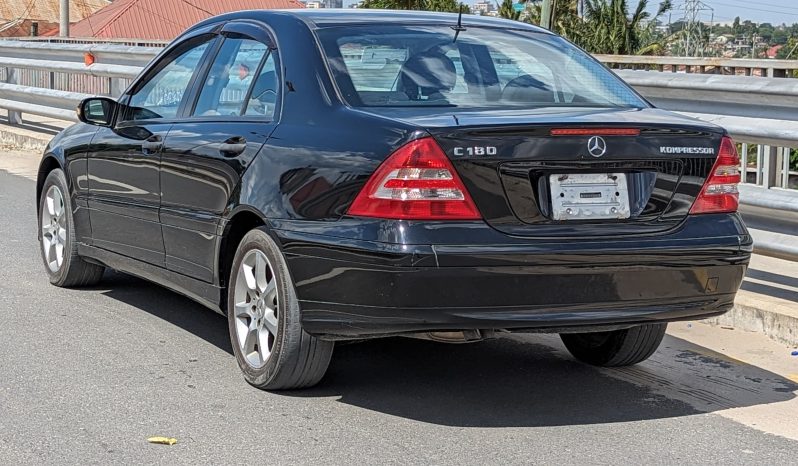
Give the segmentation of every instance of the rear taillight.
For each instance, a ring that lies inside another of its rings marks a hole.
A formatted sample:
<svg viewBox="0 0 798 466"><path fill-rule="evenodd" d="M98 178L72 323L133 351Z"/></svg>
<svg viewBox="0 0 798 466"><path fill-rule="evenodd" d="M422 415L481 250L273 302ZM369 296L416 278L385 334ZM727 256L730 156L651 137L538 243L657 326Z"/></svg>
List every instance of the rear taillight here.
<svg viewBox="0 0 798 466"><path fill-rule="evenodd" d="M740 167L740 159L733 141L728 137L723 137L718 155L710 173L690 211L691 214L736 212L739 204L738 184L741 180Z"/></svg>
<svg viewBox="0 0 798 466"><path fill-rule="evenodd" d="M360 192L348 210L348 215L391 219L436 220L473 220L482 218L474 203L446 155L431 137L427 137L412 141L401 147L388 157L377 169Z"/></svg>

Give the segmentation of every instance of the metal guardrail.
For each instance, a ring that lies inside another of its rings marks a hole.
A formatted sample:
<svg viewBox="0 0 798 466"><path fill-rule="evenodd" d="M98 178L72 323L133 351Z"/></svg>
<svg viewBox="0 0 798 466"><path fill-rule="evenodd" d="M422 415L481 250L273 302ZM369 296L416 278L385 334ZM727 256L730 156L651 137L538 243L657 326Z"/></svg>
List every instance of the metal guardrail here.
<svg viewBox="0 0 798 466"><path fill-rule="evenodd" d="M595 55L598 59L612 68L621 69L637 69L691 73L703 73L753 76L758 75L764 77L788 77L798 69L798 60L759 59L709 57L636 56L617 55Z"/></svg>
<svg viewBox="0 0 798 466"><path fill-rule="evenodd" d="M758 186L743 184L739 186L741 201L741 206L740 210L751 233L755 240L754 245L754 251L760 254L798 262L798 215L798 204L794 191L785 190L778 188L769 189Z"/></svg>
<svg viewBox="0 0 798 466"><path fill-rule="evenodd" d="M756 249L760 253L798 260L798 190L765 189L777 186L788 187L790 180L788 148L798 145L798 80L649 71L616 70L617 74L659 107L679 112L724 126L743 146L743 153L747 155L749 144L757 145L757 162L754 168L754 181L765 188L742 185L741 190L742 211L754 224L765 218L769 226L764 230L754 229ZM74 109L80 100L91 95L78 85L78 89L54 89L55 74L59 73L70 77L79 76L94 80L107 80L105 95L119 96L129 80L135 78L144 66L163 49L159 46L149 47L88 43L52 43L48 42L0 40L0 70L5 69L5 83L0 83L0 107L9 110L9 123L20 123L22 112L60 119L76 121ZM771 77L785 71L798 71L798 61L707 59L696 59L680 57L638 57L598 56L606 63L664 68L706 71L710 66L719 70L745 68L766 70ZM23 72L49 74L49 86L24 84L25 79L36 81L30 76L22 76ZM744 154L743 169L747 176L751 170ZM91 64L85 61L86 54L91 54Z"/></svg>
<svg viewBox="0 0 798 466"><path fill-rule="evenodd" d="M76 122L74 110L80 99L96 94L84 92L90 87L85 80L76 83L79 90L55 89L56 74L72 77L86 77L94 80L93 85L99 80L106 80L104 93L111 96L119 96L130 80L135 78L145 65L161 51L162 47L145 47L110 44L51 43L47 42L0 40L0 67L5 69L5 83L0 83L0 107L9 110L9 123L20 124L22 112ZM45 73L49 85L30 85L40 81L41 73Z"/></svg>
<svg viewBox="0 0 798 466"><path fill-rule="evenodd" d="M86 44L110 44L147 47L164 47L171 41L153 39L97 38L66 37L54 36L37 36L35 37L16 37L0 38L0 40L19 41L29 42L48 43Z"/></svg>
<svg viewBox="0 0 798 466"><path fill-rule="evenodd" d="M761 78L740 76L721 76L706 74L662 73L650 71L615 70L617 74L658 107L678 112L722 126L742 145L743 171L747 174L750 170L747 157L749 145L757 145L757 162L753 166L755 184L771 187L789 188L798 182L798 174L789 171L790 149L798 146L798 79Z"/></svg>

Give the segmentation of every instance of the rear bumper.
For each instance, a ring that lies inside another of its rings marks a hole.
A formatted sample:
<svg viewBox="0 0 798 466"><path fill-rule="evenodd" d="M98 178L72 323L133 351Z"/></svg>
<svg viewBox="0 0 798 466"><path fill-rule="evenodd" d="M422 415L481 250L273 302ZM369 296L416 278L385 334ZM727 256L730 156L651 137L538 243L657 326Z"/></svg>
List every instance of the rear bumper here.
<svg viewBox="0 0 798 466"><path fill-rule="evenodd" d="M480 241L471 244L437 243L430 245L372 241L334 236L317 228L305 231L277 229L301 304L304 328L310 333L335 338L355 338L448 329L527 329L534 331L595 326L618 326L709 317L730 309L745 272L751 249L751 239L737 215L690 217L678 232L653 237L558 241L551 240L511 239L500 243L485 241L489 235L461 234ZM406 231L419 226L404 225Z"/></svg>

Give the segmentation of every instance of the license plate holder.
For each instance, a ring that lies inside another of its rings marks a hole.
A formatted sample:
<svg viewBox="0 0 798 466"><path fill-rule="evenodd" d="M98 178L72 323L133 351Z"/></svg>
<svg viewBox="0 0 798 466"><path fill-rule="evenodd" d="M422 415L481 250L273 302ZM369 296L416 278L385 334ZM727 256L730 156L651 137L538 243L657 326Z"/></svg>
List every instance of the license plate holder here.
<svg viewBox="0 0 798 466"><path fill-rule="evenodd" d="M627 177L625 173L583 173L579 174L549 174L549 181L552 204L552 219L557 220L626 219L630 217L630 207L628 190Z"/></svg>

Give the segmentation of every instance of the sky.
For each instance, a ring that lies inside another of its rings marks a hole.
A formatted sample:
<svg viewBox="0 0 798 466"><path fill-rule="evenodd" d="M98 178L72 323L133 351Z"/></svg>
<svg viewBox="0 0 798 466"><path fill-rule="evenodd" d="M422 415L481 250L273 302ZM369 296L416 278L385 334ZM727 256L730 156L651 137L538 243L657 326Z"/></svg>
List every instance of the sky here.
<svg viewBox="0 0 798 466"><path fill-rule="evenodd" d="M732 23L736 15L740 16L742 20L749 19L757 23L768 22L774 25L798 23L798 0L701 0L705 5L714 9L714 18L717 23ZM674 7L670 14L673 23L683 16L685 0L671 0ZM656 11L661 0L650 0L648 9L653 15ZM710 11L703 11L700 19L710 22ZM629 0L628 4L632 11L637 4L637 0ZM358 2L352 0L344 0L345 5ZM465 0L465 2L473 5L476 0ZM667 14L663 18L664 22L668 21Z"/></svg>
<svg viewBox="0 0 798 466"><path fill-rule="evenodd" d="M755 23L768 22L774 25L798 23L798 0L701 0L705 5L714 9L714 17L716 22L725 23L731 23L736 16L740 16L742 20L749 19ZM675 22L683 16L685 0L672 0L674 7L671 13L671 20ZM649 0L649 11L654 14L661 0ZM702 20L710 21L710 11L704 11L701 16ZM630 0L629 5L636 5L636 0ZM663 18L666 23L668 18L666 13Z"/></svg>

